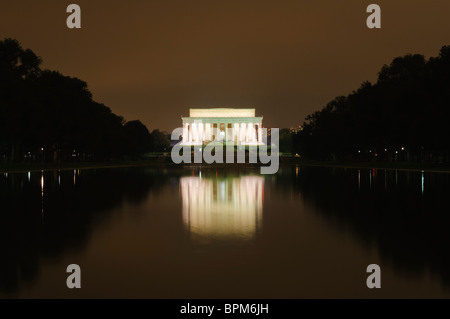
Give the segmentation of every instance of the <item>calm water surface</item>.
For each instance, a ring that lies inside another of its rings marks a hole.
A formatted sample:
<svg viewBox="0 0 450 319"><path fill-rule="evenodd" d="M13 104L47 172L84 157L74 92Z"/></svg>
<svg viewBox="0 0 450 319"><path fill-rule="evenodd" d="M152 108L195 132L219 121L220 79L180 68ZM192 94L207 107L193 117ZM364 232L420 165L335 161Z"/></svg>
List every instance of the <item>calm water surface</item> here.
<svg viewBox="0 0 450 319"><path fill-rule="evenodd" d="M1 174L0 179L0 298L450 298L450 201L450 174L395 171L321 168L290 166L281 168L277 175L262 176L256 169L198 169L130 168ZM69 290L66 286L66 267L70 264L80 264L82 289ZM374 263L381 266L381 289L368 289L366 285L366 266Z"/></svg>

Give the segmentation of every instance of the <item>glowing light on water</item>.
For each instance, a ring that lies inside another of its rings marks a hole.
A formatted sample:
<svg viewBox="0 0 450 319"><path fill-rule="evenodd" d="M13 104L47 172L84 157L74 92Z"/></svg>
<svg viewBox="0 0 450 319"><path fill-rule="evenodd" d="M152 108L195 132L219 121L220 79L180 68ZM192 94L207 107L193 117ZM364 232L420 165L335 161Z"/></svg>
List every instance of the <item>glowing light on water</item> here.
<svg viewBox="0 0 450 319"><path fill-rule="evenodd" d="M28 175L28 182L30 182L31 176L31 172L28 172L27 177Z"/></svg>
<svg viewBox="0 0 450 319"><path fill-rule="evenodd" d="M360 189L361 181L360 174L360 170L358 170L358 189Z"/></svg>
<svg viewBox="0 0 450 319"><path fill-rule="evenodd" d="M41 171L41 182L40 180L41 188L41 218L43 221L44 215L44 173L45 172Z"/></svg>
<svg viewBox="0 0 450 319"><path fill-rule="evenodd" d="M41 187L41 193L43 197L44 191L44 176L42 171L41 176L41 183L40 181Z"/></svg>
<svg viewBox="0 0 450 319"><path fill-rule="evenodd" d="M261 226L262 218L264 183L264 178L259 176L244 176L242 177L220 177L216 178L184 177L180 178L180 186L182 201L182 209L183 223L186 229L192 234L203 236L210 238L228 238L232 237L249 238L253 238L257 230Z"/></svg>
<svg viewBox="0 0 450 319"><path fill-rule="evenodd" d="M424 172L422 169L421 174L421 189L423 195L424 192Z"/></svg>

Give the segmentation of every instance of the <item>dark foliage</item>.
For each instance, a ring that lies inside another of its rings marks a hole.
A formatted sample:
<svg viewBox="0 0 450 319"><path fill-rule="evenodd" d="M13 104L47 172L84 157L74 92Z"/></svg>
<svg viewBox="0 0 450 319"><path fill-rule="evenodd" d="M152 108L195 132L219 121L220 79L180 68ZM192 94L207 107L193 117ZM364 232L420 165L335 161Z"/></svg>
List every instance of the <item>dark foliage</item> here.
<svg viewBox="0 0 450 319"><path fill-rule="evenodd" d="M379 73L376 84L364 82L361 87L349 95L337 97L322 109L308 116L302 130L293 137L295 151L308 158L323 160L342 160L413 161L431 161L448 162L450 153L450 131L447 124L450 119L450 46L443 46L438 57L433 57L428 60L422 55L409 55L395 58L390 65L384 65Z"/></svg>
<svg viewBox="0 0 450 319"><path fill-rule="evenodd" d="M40 69L41 59L29 49L24 50L17 40L7 39L0 41L0 161L52 161L85 160L105 160L137 157L152 149L152 137L147 128L138 120L127 122L120 116L113 113L110 108L93 100L86 83L78 79L62 75L58 72Z"/></svg>

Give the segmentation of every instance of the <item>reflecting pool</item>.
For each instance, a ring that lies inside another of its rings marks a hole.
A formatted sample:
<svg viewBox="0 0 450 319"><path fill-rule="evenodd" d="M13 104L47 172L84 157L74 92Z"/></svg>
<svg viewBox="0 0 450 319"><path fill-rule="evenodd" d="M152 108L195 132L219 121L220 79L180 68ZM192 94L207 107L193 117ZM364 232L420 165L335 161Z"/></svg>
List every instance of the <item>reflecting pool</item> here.
<svg viewBox="0 0 450 319"><path fill-rule="evenodd" d="M295 166L281 166L276 175L260 175L257 168L222 169L192 167L176 168L126 168L13 173L0 174L0 298L450 298L450 259L448 252L450 241L450 174L388 170L305 167ZM77 263L81 268L82 289L68 289L66 267ZM381 268L381 289L369 289L366 285L368 264L378 264Z"/></svg>

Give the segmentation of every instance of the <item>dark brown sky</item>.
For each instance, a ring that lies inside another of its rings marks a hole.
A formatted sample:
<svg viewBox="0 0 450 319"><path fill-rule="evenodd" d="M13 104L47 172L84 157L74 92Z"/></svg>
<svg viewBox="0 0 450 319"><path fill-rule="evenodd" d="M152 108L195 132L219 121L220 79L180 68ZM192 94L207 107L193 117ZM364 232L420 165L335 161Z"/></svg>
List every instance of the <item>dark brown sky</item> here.
<svg viewBox="0 0 450 319"><path fill-rule="evenodd" d="M175 1L123 0L75 0L67 1L45 0L22 0L18 1L2 1L0 12L0 38L10 37L18 39L24 48L30 48L44 59L43 66L86 81L96 100L105 104L128 120L139 119L151 129L158 128L169 131L181 124L180 115L188 115L189 107L255 107L258 115L264 115L264 125L268 127L288 127L300 124L306 115L322 107L335 96L348 94L366 80L374 81L381 66L396 57L408 53L421 53L428 57L437 55L441 46L450 44L450 0L386 0L382 1L346 0L298 0L294 1L270 0ZM66 27L66 6L71 3L78 3L82 9L82 30L71 30ZM382 11L382 30L371 30L366 27L366 6L371 3L380 4Z"/></svg>

